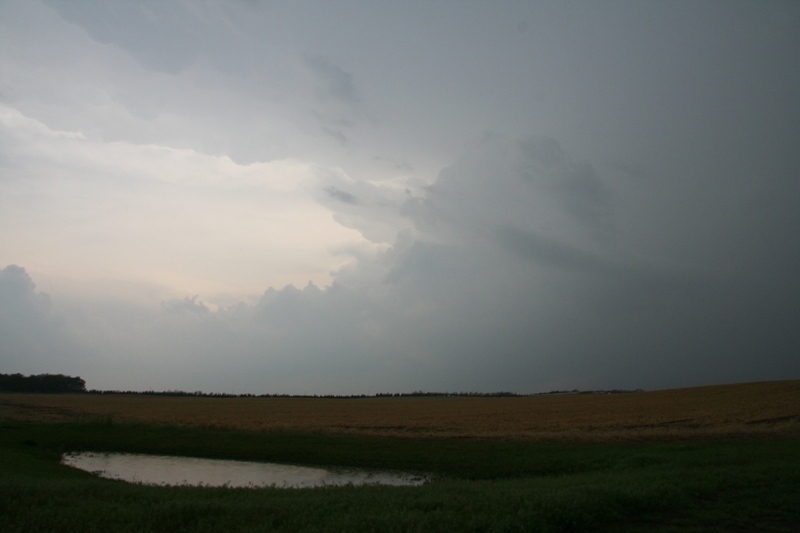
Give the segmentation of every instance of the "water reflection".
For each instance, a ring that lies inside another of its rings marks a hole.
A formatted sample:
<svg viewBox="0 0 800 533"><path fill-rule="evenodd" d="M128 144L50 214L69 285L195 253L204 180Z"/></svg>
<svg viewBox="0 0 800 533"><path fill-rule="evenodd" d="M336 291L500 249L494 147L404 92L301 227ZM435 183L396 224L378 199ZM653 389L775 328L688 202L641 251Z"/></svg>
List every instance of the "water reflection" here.
<svg viewBox="0 0 800 533"><path fill-rule="evenodd" d="M84 452L65 454L62 459L63 464L96 474L102 477L152 485L173 485L245 487L258 487L303 488L327 486L375 484L402 486L417 486L427 482L427 477L409 474L334 468L317 468L282 464L205 459L184 457L129 454Z"/></svg>

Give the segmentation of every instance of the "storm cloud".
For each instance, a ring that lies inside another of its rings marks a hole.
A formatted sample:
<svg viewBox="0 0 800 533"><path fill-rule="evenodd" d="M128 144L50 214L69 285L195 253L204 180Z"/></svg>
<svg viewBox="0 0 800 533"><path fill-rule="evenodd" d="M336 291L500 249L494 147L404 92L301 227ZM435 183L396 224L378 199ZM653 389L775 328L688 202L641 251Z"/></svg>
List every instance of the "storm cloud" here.
<svg viewBox="0 0 800 533"><path fill-rule="evenodd" d="M423 390L532 392L556 389L663 388L756 380L795 379L800 375L799 211L800 191L800 74L794 65L800 7L792 3L684 2L437 4L357 3L134 3L127 6L7 1L0 9L5 45L0 51L0 267L0 372L58 372L83 376L90 388L341 394Z"/></svg>

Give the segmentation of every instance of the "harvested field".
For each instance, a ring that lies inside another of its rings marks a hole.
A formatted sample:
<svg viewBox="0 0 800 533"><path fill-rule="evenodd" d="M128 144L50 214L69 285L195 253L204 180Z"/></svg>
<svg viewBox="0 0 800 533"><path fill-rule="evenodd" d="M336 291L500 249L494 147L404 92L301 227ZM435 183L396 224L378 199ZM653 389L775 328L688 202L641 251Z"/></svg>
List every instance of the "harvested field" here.
<svg viewBox="0 0 800 533"><path fill-rule="evenodd" d="M21 420L46 422L92 420L267 431L364 434L397 437L465 437L584 441L613 440L662 440L765 435L800 435L800 380L754 383L617 394L549 395L526 397L407 397L385 398L229 398L75 394L71 395L0 394L0 420Z"/></svg>

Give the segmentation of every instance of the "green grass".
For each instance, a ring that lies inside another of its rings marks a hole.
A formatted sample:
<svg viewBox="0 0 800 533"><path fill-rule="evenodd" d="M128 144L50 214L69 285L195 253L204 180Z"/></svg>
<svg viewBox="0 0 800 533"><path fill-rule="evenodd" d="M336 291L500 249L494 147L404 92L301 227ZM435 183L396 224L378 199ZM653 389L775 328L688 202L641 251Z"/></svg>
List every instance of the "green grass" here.
<svg viewBox="0 0 800 533"><path fill-rule="evenodd" d="M470 439L424 440L260 433L114 424L110 423L52 424L0 423L0 530L14 531L446 531L793 531L800 517L800 440L775 440L656 444L559 444ZM143 486L99 478L58 464L62 453L70 451L119 451L389 469L432 473L435 479L423 487L336 487L313 489L241 489Z"/></svg>

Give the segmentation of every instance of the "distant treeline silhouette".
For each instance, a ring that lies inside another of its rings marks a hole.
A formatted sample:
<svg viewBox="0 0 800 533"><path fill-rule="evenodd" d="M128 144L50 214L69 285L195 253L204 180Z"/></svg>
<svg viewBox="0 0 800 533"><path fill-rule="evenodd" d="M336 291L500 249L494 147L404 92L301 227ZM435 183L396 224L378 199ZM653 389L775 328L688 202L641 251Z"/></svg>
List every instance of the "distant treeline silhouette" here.
<svg viewBox="0 0 800 533"><path fill-rule="evenodd" d="M432 397L522 397L548 395L583 394L605 394L643 392L643 389L629 390L618 389L581 391L576 389L570 390L555 390L547 392L524 394L509 392L432 392L416 391L408 393L387 393L344 395L288 394L258 394L206 393L201 391L189 392L179 390L157 391L106 390L86 389L84 380L79 377L49 374L25 376L21 374L0 374L0 392L61 393L82 393L106 395L140 395L186 397L233 398L336 398L346 399L367 398Z"/></svg>
<svg viewBox="0 0 800 533"><path fill-rule="evenodd" d="M409 393L388 393L344 395L290 394L261 394L243 393L239 394L225 393L206 393L201 391L189 392L177 390L163 391L131 391L109 390L92 390L86 391L91 394L112 395L147 395L158 396L226 398L313 398L336 399L378 398L427 397L524 397L548 395L583 394L609 394L643 392L643 389L629 390L616 389L608 390L591 390L587 391L571 390L557 390L546 392L523 394L508 392L429 392L417 391Z"/></svg>
<svg viewBox="0 0 800 533"><path fill-rule="evenodd" d="M18 373L16 374L0 374L0 392L19 392L42 393L82 393L86 392L85 381L79 377L66 376L61 374L45 374L25 376Z"/></svg>

